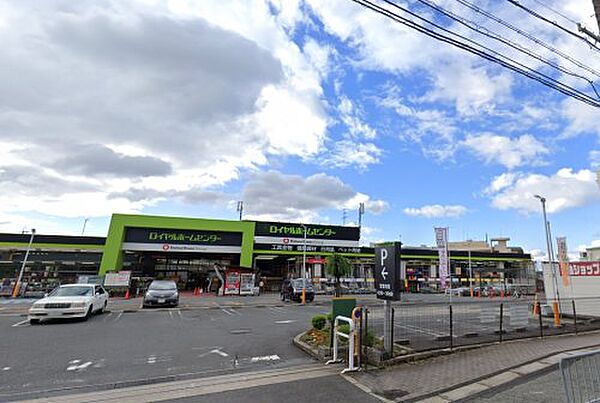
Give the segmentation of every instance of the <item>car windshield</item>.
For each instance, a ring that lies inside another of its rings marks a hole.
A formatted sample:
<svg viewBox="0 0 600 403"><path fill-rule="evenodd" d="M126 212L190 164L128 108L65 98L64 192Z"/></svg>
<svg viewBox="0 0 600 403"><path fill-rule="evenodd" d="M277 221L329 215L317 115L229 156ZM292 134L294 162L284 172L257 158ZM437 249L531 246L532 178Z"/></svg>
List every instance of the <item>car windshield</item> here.
<svg viewBox="0 0 600 403"><path fill-rule="evenodd" d="M176 284L173 282L152 282L149 288L151 290L176 290Z"/></svg>
<svg viewBox="0 0 600 403"><path fill-rule="evenodd" d="M59 287L53 290L49 295L50 296L68 297L69 296L87 296L92 295L92 287L78 286L73 287Z"/></svg>
<svg viewBox="0 0 600 403"><path fill-rule="evenodd" d="M297 280L293 280L293 287L298 288L304 287L308 288L312 288L312 284L309 282L302 279L295 279Z"/></svg>

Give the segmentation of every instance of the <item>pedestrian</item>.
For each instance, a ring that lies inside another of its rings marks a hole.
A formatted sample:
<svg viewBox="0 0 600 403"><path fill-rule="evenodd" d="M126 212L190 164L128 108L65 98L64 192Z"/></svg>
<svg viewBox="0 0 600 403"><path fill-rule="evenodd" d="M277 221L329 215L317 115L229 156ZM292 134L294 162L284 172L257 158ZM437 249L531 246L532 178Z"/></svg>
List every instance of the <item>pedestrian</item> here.
<svg viewBox="0 0 600 403"><path fill-rule="evenodd" d="M221 280L218 278L214 279L217 281L215 281L216 285L216 289L215 292L216 292L216 296L220 295L219 294L219 292L221 285Z"/></svg>

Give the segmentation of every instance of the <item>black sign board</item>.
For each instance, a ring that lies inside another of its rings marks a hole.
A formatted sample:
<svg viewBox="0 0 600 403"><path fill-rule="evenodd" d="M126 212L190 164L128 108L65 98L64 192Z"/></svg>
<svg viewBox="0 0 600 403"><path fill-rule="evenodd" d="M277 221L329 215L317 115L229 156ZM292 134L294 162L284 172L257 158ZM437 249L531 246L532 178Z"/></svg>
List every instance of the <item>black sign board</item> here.
<svg viewBox="0 0 600 403"><path fill-rule="evenodd" d="M395 242L379 246L375 246L375 281L376 295L378 299L393 300L400 300L400 292L402 287L401 282L401 243Z"/></svg>
<svg viewBox="0 0 600 403"><path fill-rule="evenodd" d="M242 232L236 232L197 230L166 229L156 228L148 228L126 227L125 242L134 243L180 244L183 245L210 245L233 246L240 246L242 243Z"/></svg>
<svg viewBox="0 0 600 403"><path fill-rule="evenodd" d="M343 240L358 241L360 238L360 231L359 227L336 226L306 224L306 237L313 239L322 239ZM304 228L302 224L292 223L264 222L256 222L255 227L255 236L263 236L289 238L304 238Z"/></svg>

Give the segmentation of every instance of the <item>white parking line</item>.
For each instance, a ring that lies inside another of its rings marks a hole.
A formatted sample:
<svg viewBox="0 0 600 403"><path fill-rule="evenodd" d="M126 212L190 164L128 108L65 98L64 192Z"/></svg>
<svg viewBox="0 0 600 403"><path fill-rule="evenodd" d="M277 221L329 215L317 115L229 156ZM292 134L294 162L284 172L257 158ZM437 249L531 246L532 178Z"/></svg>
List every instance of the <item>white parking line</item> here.
<svg viewBox="0 0 600 403"><path fill-rule="evenodd" d="M68 363L71 364L68 366L66 370L69 371L81 370L85 369L94 363L91 361L86 362L81 364L79 364L80 360L74 360Z"/></svg>
<svg viewBox="0 0 600 403"><path fill-rule="evenodd" d="M255 362L264 361L273 361L280 360L280 357L277 355L271 355L267 356L263 356L253 357L250 359L250 362L255 363Z"/></svg>
<svg viewBox="0 0 600 403"><path fill-rule="evenodd" d="M182 320L183 318L183 317L182 313L180 309L177 309L177 313Z"/></svg>
<svg viewBox="0 0 600 403"><path fill-rule="evenodd" d="M119 320L123 314L123 312L120 312L115 319L115 322Z"/></svg>
<svg viewBox="0 0 600 403"><path fill-rule="evenodd" d="M172 311L168 311L170 318L173 319Z"/></svg>
<svg viewBox="0 0 600 403"><path fill-rule="evenodd" d="M282 320L278 321L275 321L276 324L287 324L297 322L297 320Z"/></svg>
<svg viewBox="0 0 600 403"><path fill-rule="evenodd" d="M223 308L221 308L222 311L231 316L232 314L233 316L233 313L228 311L227 309Z"/></svg>
<svg viewBox="0 0 600 403"><path fill-rule="evenodd" d="M3 367L2 370L3 371L8 371L12 368L8 366L7 367Z"/></svg>
<svg viewBox="0 0 600 403"><path fill-rule="evenodd" d="M12 325L12 327L17 327L22 325L28 323L28 319L26 319L22 321Z"/></svg>
<svg viewBox="0 0 600 403"><path fill-rule="evenodd" d="M105 317L103 320L103 322L106 322L110 317L112 314L112 312L109 312Z"/></svg>

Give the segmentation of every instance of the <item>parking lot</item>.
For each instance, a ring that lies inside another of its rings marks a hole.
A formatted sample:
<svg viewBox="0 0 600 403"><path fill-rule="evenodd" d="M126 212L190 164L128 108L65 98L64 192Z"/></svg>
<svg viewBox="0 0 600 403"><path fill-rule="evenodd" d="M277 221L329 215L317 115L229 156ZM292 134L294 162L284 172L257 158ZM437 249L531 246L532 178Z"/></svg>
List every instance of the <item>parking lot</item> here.
<svg viewBox="0 0 600 403"><path fill-rule="evenodd" d="M187 376L212 374L272 367L284 367L312 361L304 354L292 346L291 339L309 326L311 316L328 310L324 306L288 304L283 307L261 307L197 309L193 310L175 309L154 309L135 312L117 311L94 316L88 321L57 321L31 326L24 317L16 315L0 315L0 401L87 388L97 388L134 381L141 382L151 379L176 379Z"/></svg>

